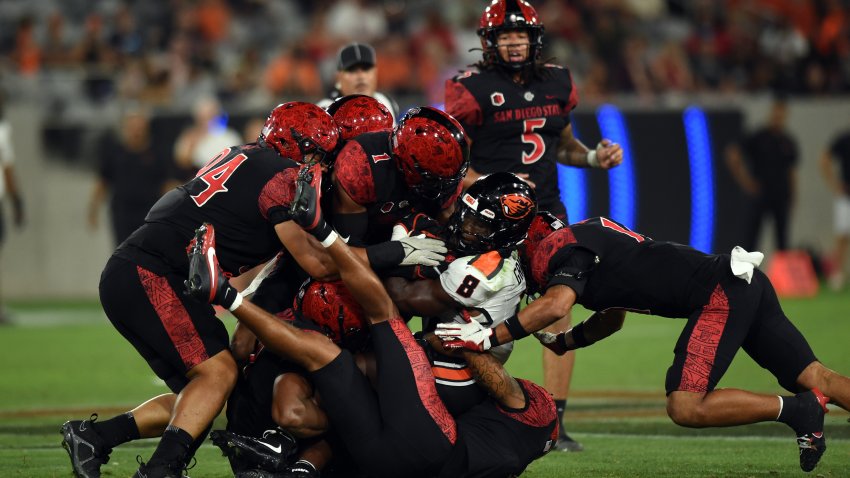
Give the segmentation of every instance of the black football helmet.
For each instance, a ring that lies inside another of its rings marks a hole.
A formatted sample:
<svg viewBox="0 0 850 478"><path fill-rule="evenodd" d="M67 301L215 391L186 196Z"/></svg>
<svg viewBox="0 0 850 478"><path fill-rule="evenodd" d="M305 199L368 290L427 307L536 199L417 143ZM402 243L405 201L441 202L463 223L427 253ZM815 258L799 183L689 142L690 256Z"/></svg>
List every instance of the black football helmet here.
<svg viewBox="0 0 850 478"><path fill-rule="evenodd" d="M477 179L458 199L455 210L448 222L448 247L457 254L471 255L496 250L505 250L517 247L526 237L528 229L537 212L536 196L533 189L525 182L514 174L506 172L497 172Z"/></svg>

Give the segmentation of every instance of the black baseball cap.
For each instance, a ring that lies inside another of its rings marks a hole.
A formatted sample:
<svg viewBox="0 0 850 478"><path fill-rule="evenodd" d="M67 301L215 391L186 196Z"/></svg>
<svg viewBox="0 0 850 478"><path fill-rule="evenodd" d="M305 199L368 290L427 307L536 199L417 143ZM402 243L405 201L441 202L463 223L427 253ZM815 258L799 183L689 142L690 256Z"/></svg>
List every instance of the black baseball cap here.
<svg viewBox="0 0 850 478"><path fill-rule="evenodd" d="M338 70L347 70L358 65L374 66L376 63L376 56L374 48L368 44L358 43L351 43L341 48L337 56L338 60L337 66Z"/></svg>

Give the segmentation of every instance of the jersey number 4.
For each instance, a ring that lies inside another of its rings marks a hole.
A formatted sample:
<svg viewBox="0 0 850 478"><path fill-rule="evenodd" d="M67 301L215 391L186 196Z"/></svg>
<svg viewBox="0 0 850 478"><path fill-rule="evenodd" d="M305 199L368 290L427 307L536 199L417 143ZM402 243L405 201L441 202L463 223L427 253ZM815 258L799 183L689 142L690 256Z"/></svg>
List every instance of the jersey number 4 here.
<svg viewBox="0 0 850 478"><path fill-rule="evenodd" d="M202 180L207 186L204 190L191 197L197 206L202 206L212 198L216 193L229 191L225 184L236 170L248 157L244 154L239 154L222 163L218 162L230 153L230 148L223 151L209 162L197 173L196 177Z"/></svg>
<svg viewBox="0 0 850 478"><path fill-rule="evenodd" d="M522 142L533 145L531 153L522 152L522 164L531 164L536 162L544 155L546 148L545 144L541 135L533 131L542 128L546 122L546 118L536 118L534 119L528 119L523 121L523 133L521 137Z"/></svg>

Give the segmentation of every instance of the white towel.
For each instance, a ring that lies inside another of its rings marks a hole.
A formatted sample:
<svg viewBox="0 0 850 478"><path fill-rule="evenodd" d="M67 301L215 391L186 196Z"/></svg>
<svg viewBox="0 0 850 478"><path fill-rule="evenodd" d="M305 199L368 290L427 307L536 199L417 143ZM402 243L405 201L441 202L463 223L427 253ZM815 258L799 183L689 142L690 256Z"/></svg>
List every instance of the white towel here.
<svg viewBox="0 0 850 478"><path fill-rule="evenodd" d="M733 274L737 277L747 281L748 285L751 281L754 268L759 266L764 258L764 254L757 251L749 252L739 246L735 246L731 253L731 269Z"/></svg>

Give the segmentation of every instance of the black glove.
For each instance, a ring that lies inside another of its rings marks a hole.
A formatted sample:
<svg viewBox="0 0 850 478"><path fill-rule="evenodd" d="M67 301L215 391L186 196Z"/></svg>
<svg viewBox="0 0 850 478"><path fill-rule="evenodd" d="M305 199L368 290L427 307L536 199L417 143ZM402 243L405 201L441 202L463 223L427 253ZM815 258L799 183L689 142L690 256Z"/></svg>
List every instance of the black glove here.
<svg viewBox="0 0 850 478"><path fill-rule="evenodd" d="M319 163L312 166L305 165L299 172L296 181L296 191L290 207L290 214L293 220L307 232L311 234L323 243L334 231L324 219L320 206L321 194L322 171Z"/></svg>

